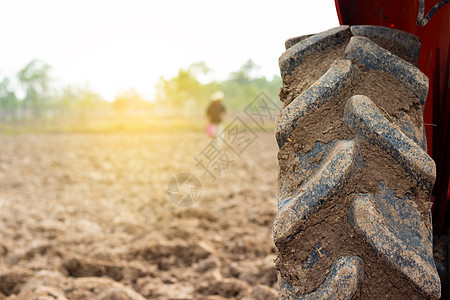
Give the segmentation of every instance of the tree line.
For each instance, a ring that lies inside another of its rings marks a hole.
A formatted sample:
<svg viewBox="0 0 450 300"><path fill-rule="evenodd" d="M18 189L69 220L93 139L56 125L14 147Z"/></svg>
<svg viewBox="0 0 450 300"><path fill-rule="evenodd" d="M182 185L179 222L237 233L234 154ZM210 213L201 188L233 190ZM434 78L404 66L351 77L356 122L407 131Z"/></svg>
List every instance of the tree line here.
<svg viewBox="0 0 450 300"><path fill-rule="evenodd" d="M157 115L188 116L203 114L211 95L218 90L222 90L225 94L224 102L229 110L241 110L261 92L265 93L273 99L277 99L278 90L281 85L281 77L275 76L269 80L262 76L256 76L259 67L250 59L236 71L231 73L226 80L204 82L200 80L211 71L204 62L195 63L186 68L180 68L177 74L173 77L167 79L162 76L156 85L155 99L145 99L133 88L117 95L113 102L106 101L97 93L88 87L68 86L58 89L54 87L54 81L51 76L51 66L39 60L33 60L16 73L14 78L3 77L0 82L0 122L14 124L31 123L36 124L43 121L57 121L70 120L80 123L84 123L93 118L126 118L126 116L140 115L145 118Z"/></svg>
<svg viewBox="0 0 450 300"><path fill-rule="evenodd" d="M203 84L198 79L199 76L208 74L211 70L202 62L193 64L185 69L180 69L176 76L168 80L161 78L157 86L157 101L160 103L166 103L173 107L177 107L181 108L194 103L198 106L204 107L208 102L211 95L218 90L222 90L225 94L225 98L224 102L227 107L233 110L241 110L260 93L264 92L271 98L275 100L278 98L278 92L281 85L281 80L279 76L274 76L269 80L262 76L256 76L259 67L250 59L236 71L231 73L226 80L220 81L213 81Z"/></svg>

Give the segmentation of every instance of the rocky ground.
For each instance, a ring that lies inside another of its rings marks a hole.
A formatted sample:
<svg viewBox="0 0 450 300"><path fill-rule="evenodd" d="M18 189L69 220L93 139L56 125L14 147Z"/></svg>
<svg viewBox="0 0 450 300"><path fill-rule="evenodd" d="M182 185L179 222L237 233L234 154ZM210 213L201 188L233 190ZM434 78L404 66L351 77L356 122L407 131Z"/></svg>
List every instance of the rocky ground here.
<svg viewBox="0 0 450 300"><path fill-rule="evenodd" d="M277 146L272 132L258 132L255 140L238 155L226 147L225 152L230 158L229 165L214 182L195 162L210 141L201 133L140 134L134 133L0 136L0 299L276 299L275 248L272 241L271 227L276 211ZM170 179L179 172L189 172L197 176L202 184L201 197L192 207L183 208L173 205L168 197L167 190Z"/></svg>

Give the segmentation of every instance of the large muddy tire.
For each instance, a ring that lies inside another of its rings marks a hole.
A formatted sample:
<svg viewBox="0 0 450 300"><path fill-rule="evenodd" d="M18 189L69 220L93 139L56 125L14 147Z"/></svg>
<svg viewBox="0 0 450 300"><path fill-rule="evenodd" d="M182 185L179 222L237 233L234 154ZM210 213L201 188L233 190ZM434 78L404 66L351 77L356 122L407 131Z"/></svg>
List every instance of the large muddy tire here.
<svg viewBox="0 0 450 300"><path fill-rule="evenodd" d="M290 39L286 43L287 51L279 58L283 87L280 92L283 107L276 122L276 136L279 147L278 210L273 229L275 243L278 249L277 268L280 280L279 298L284 299L436 299L440 297L440 280L433 260L430 194L435 180L435 164L427 154L423 123L423 110L428 90L428 78L416 67L421 41L413 35L393 29L373 26L341 26L318 34Z"/></svg>

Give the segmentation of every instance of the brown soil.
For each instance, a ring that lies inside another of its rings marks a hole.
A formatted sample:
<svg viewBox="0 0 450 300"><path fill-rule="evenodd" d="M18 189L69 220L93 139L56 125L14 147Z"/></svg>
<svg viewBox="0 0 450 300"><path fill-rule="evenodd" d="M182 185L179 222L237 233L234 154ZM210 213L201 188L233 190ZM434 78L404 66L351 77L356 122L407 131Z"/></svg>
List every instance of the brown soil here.
<svg viewBox="0 0 450 300"><path fill-rule="evenodd" d="M350 178L342 190L303 224L295 238L285 245L281 245L277 260L277 268L284 279L300 288L303 293L314 291L324 280L333 261L342 256L359 255L365 263L365 279L355 299L424 299L400 274L376 255L356 234L346 219L352 196L358 193L376 193L382 181L400 197L409 194L416 202L426 224L430 226L428 218L429 204L427 196L417 191L415 180L409 176L399 164L383 150L363 140L360 144L360 151L365 167ZM353 139L356 133L342 122L345 103L353 95L366 95L383 111L387 119L395 123L395 117L404 111L413 119L415 124L421 124L422 111L419 107L417 98L399 81L395 77L380 71L369 70L362 66L358 66L360 71L359 79L349 88L302 120L292 134L291 141L285 144L278 153L280 173L279 178L279 185L292 175L298 163L297 153L306 153L314 147L316 142L327 143L335 139ZM293 98L323 74L312 72L313 76L303 76L304 72L319 69L316 65L319 59L317 57L306 61L294 71L292 78L288 78L280 96L285 104L291 102ZM304 270L300 266L312 250L320 241L323 248L330 254L328 258L323 256L313 268ZM332 49L332 59L328 58L328 53L321 52L323 63L331 66L334 57L344 57ZM288 188L295 190L304 179L300 178L298 182ZM339 51L343 51L343 46L338 46ZM297 88L290 85L297 85L301 88Z"/></svg>
<svg viewBox="0 0 450 300"><path fill-rule="evenodd" d="M421 108L418 98L395 77L382 71L370 70L364 66L358 65L359 68L362 72L361 81L355 86L353 91L354 95L365 95L370 98L392 123L393 121L392 116L400 118L401 112L405 112L411 117L413 122L417 127L421 127L423 120L423 108Z"/></svg>
<svg viewBox="0 0 450 300"><path fill-rule="evenodd" d="M276 143L273 133L258 132L258 137L214 184L196 167L194 159L210 141L203 133L139 134L68 134L8 137L1 136L2 153L0 160L0 299L212 299L276 299L275 247L272 238L272 224L276 211ZM168 181L179 172L192 172L199 177L203 187L201 199L192 208L175 207L167 197Z"/></svg>
<svg viewBox="0 0 450 300"><path fill-rule="evenodd" d="M335 60L344 59L344 50L348 41L331 47L330 47L319 53L315 53L307 57L303 62L301 68L296 68L292 73L292 74L283 78L283 87L280 89L279 96L283 104L283 108L287 106L288 104L322 76L329 68Z"/></svg>
<svg viewBox="0 0 450 300"><path fill-rule="evenodd" d="M418 65L417 64L402 45L400 45L394 41L389 39L377 38L370 38L373 42L377 43L377 44L385 49L386 49L410 63L414 65Z"/></svg>

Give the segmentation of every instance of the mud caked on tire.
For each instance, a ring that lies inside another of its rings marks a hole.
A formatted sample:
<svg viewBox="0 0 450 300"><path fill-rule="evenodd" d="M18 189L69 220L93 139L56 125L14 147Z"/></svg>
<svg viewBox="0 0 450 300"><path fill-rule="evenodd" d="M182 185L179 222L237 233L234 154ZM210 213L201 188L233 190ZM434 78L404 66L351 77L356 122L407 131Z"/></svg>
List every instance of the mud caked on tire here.
<svg viewBox="0 0 450 300"><path fill-rule="evenodd" d="M279 299L436 299L440 297L440 280L433 260L431 219L429 198L436 177L435 164L427 154L422 114L428 90L428 78L416 67L421 41L413 35L395 29L373 26L341 26L318 34L290 39L286 43L286 51L279 60L283 84L280 95L283 106L276 122L276 136L279 147L278 212L273 225L274 238L278 251L276 264L280 277Z"/></svg>

